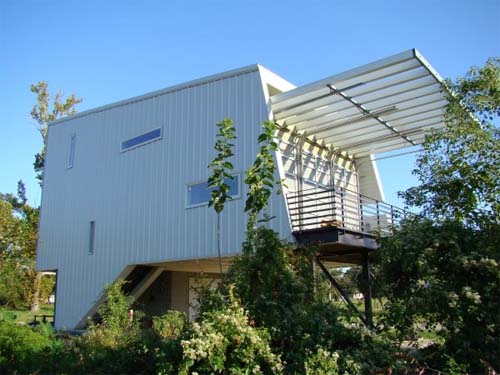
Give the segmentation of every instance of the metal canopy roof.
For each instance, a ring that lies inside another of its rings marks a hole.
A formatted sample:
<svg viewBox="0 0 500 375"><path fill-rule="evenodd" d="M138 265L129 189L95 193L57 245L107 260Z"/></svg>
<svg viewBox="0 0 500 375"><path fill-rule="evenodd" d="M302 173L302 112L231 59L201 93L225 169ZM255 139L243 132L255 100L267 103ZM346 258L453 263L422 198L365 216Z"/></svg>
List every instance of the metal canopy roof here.
<svg viewBox="0 0 500 375"><path fill-rule="evenodd" d="M339 152L345 152L355 158L421 144L428 129L443 127L443 116L447 102L443 89L443 80L417 50L413 49L294 89L271 97L271 107L276 121L283 126L290 127L306 136L331 146Z"/></svg>

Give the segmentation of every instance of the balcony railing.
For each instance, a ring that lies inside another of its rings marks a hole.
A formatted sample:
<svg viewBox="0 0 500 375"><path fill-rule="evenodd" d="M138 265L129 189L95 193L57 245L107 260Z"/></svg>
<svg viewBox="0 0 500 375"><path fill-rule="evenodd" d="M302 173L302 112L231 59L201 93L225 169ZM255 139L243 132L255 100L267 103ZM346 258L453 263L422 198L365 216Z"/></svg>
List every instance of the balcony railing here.
<svg viewBox="0 0 500 375"><path fill-rule="evenodd" d="M398 224L407 212L391 205L349 190L340 188L317 188L297 192L287 193L288 206L293 232L297 232L322 228L339 228L365 234L372 235L378 232L383 233L389 233L392 227Z"/></svg>

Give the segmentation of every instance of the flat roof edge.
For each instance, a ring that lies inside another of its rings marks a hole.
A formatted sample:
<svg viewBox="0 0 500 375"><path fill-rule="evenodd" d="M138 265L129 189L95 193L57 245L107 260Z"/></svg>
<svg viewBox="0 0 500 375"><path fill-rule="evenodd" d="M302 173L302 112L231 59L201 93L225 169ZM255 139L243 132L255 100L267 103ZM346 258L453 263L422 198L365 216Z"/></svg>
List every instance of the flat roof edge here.
<svg viewBox="0 0 500 375"><path fill-rule="evenodd" d="M207 76L182 83L162 89L150 92L145 94L122 100L87 110L49 122L48 126L54 125L71 120L110 109L138 102L159 96L165 95L177 91L229 78L240 75L259 71L259 64L252 64L247 66L230 70L228 71Z"/></svg>
<svg viewBox="0 0 500 375"><path fill-rule="evenodd" d="M419 60L420 62L427 70L439 83L443 85L445 81L444 80L428 61L417 49L413 49L413 51L415 58Z"/></svg>

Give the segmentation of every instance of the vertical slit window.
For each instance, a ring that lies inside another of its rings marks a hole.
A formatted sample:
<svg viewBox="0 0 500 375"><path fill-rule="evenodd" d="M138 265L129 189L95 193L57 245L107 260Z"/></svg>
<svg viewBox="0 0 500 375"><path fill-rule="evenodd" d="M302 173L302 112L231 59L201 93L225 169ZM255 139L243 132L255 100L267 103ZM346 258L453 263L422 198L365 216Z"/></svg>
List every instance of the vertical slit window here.
<svg viewBox="0 0 500 375"><path fill-rule="evenodd" d="M90 221L89 236L89 254L93 255L94 254L95 246L95 221Z"/></svg>
<svg viewBox="0 0 500 375"><path fill-rule="evenodd" d="M73 168L75 152L76 134L72 134L70 140L69 152L68 157L68 162L67 167L68 169Z"/></svg>

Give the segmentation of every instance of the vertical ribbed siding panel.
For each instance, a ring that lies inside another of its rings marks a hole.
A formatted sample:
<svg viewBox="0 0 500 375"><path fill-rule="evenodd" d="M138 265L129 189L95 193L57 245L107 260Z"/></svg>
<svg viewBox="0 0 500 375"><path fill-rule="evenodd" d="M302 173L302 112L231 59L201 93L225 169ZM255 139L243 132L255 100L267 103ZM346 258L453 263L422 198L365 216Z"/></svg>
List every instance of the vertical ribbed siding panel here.
<svg viewBox="0 0 500 375"><path fill-rule="evenodd" d="M232 254L239 251L244 237L246 216L243 212L246 190L243 183L245 170L253 163L257 150L256 140L260 130L260 123L269 117L259 73L255 71L194 86L82 116L50 127L45 186L42 203L38 265L39 269L59 269L59 277L56 326L72 328L78 322L98 298L105 284L112 282L126 265L216 256L216 215L211 207L185 208L186 185L206 180L209 175L208 164L215 154L213 147L217 130L215 124L226 117L232 118L236 126L236 132L234 165L241 178L241 198L228 203L221 217L222 254ZM125 152L120 152L120 145L124 140L161 126L163 127L163 139ZM273 196L270 206L271 214L277 216L270 225L283 236L289 237L289 229L282 196ZM72 133L76 133L75 161L72 169L66 169L69 140ZM94 255L88 255L89 223L92 219L96 221L96 247Z"/></svg>

